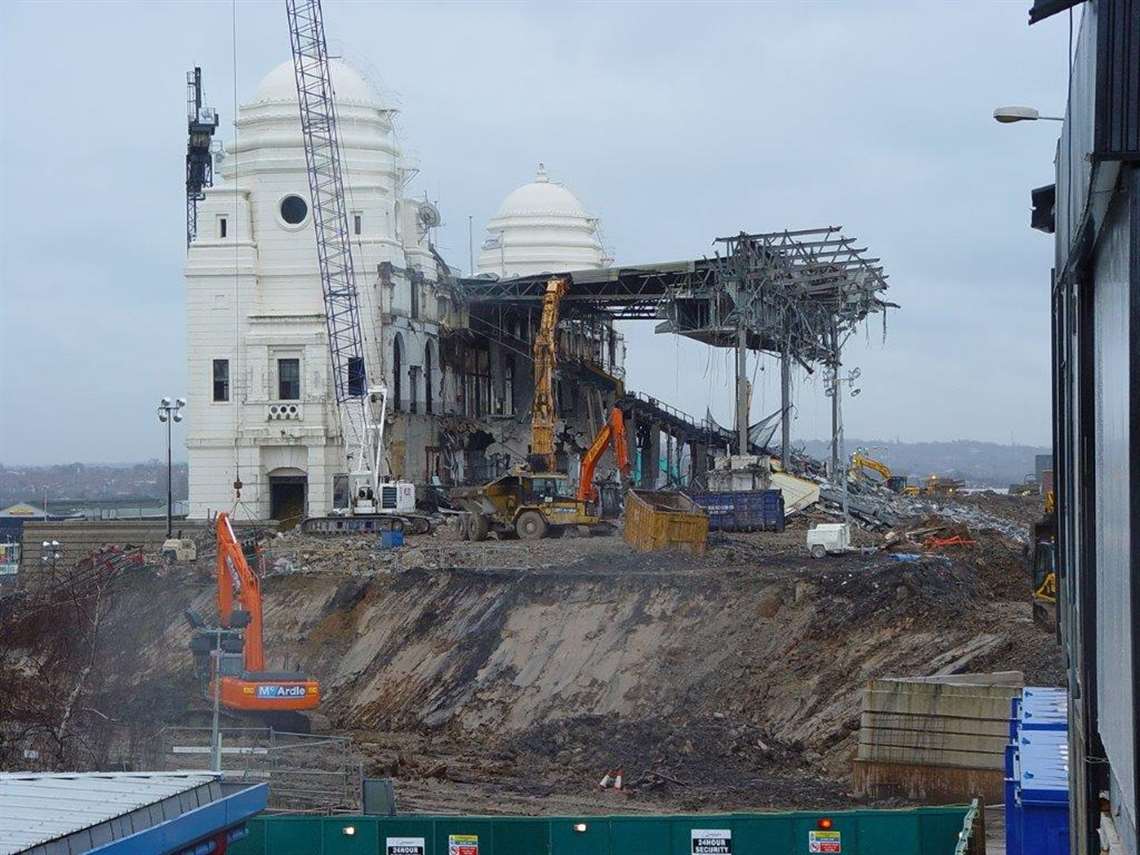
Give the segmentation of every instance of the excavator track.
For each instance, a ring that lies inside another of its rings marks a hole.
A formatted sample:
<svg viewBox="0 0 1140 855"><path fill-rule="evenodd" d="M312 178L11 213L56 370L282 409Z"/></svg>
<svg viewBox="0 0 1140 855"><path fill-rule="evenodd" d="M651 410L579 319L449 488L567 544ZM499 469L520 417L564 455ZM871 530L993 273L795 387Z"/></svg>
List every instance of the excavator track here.
<svg viewBox="0 0 1140 855"><path fill-rule="evenodd" d="M304 520L301 525L302 532L306 534L325 535L358 534L377 534L389 531L403 531L418 535L431 533L431 522L428 517L417 515L376 515L374 516L335 516L313 517Z"/></svg>

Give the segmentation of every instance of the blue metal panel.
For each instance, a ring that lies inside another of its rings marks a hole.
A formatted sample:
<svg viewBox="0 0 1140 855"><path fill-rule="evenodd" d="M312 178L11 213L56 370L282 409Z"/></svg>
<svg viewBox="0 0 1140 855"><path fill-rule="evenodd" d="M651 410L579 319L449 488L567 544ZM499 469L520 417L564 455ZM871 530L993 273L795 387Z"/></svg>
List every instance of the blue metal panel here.
<svg viewBox="0 0 1140 855"><path fill-rule="evenodd" d="M710 530L731 531L750 531L761 530L784 531L784 502L781 490L764 490L760 491L743 491L688 493L691 499L708 512L710 520Z"/></svg>
<svg viewBox="0 0 1140 855"><path fill-rule="evenodd" d="M266 784L258 784L181 815L140 832L91 850L92 855L173 855L222 831L239 825L264 810L267 802L268 788Z"/></svg>

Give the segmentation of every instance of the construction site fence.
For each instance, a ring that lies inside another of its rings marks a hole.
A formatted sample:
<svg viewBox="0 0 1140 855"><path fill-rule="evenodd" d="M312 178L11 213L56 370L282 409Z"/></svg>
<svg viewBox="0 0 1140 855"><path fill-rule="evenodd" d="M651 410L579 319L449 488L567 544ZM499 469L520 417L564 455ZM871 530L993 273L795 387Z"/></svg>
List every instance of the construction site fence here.
<svg viewBox="0 0 1140 855"><path fill-rule="evenodd" d="M249 836L231 846L230 855L735 855L838 853L842 855L956 855L959 844L970 805L887 810L853 810L830 813L796 812L708 815L514 817L413 815L388 817L366 816L303 817L293 816L262 816L248 822Z"/></svg>
<svg viewBox="0 0 1140 855"><path fill-rule="evenodd" d="M361 808L362 764L350 737L292 733L266 728L228 728L221 728L221 768L226 780L269 784L268 806L273 811L325 814L358 812ZM210 768L212 736L210 727L170 727L162 729L158 743L163 768L181 771Z"/></svg>

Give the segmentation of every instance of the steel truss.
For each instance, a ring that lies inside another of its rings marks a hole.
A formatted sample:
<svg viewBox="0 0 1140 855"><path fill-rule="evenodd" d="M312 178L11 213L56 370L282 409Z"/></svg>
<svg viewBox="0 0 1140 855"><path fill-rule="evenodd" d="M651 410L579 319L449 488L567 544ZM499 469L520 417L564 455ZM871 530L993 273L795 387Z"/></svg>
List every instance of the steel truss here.
<svg viewBox="0 0 1140 855"><path fill-rule="evenodd" d="M562 303L565 316L606 314L613 320L659 320L657 331L681 334L719 347L737 347L742 329L748 349L784 354L808 368L814 363L835 364L838 360L839 347L846 333L868 317L897 305L883 299L888 279L878 258L867 257L855 238L844 236L839 225L812 229L738 235L716 239L714 257L672 263L559 273L572 281ZM550 273L502 280L461 279L458 286L463 299L473 308L496 305L530 306L539 302Z"/></svg>

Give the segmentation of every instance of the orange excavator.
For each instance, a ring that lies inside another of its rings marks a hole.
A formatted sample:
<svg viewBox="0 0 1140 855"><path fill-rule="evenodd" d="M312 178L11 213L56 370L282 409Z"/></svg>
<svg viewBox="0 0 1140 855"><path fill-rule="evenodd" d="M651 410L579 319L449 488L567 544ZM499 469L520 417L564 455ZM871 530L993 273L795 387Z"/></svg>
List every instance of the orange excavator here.
<svg viewBox="0 0 1140 855"><path fill-rule="evenodd" d="M296 714L317 708L320 701L320 683L297 672L271 672L265 670L262 601L259 578L250 567L241 544L236 537L227 513L218 513L215 526L217 549L216 565L219 626L209 627L191 615L196 632L190 643L201 671L210 675L207 698L212 701L216 690L222 706L233 712L252 713L276 723L296 727L305 721ZM216 669L208 666L210 658L217 662ZM216 689L214 679L221 679Z"/></svg>
<svg viewBox="0 0 1140 855"><path fill-rule="evenodd" d="M593 481L597 464L609 445L613 446L618 467L623 483L628 481L631 471L631 463L628 452L623 413L618 407L614 407L607 422L596 435L590 447L582 458L579 475L577 499L584 502L598 502L599 492Z"/></svg>

